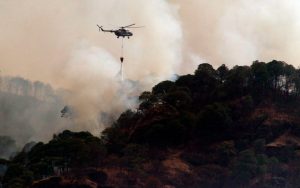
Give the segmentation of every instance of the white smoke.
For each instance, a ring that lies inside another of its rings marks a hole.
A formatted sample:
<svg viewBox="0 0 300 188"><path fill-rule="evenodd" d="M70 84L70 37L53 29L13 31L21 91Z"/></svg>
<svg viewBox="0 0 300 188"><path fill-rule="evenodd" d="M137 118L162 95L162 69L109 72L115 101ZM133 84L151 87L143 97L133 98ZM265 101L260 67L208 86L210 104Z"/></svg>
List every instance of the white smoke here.
<svg viewBox="0 0 300 188"><path fill-rule="evenodd" d="M237 0L209 1L211 0L190 0L183 2L179 0L174 1L180 5L179 13L184 31L185 55L187 60L189 60L189 53L198 54L201 58L214 65L218 66L224 63L231 66L236 65L249 65L253 61L258 59L262 61L270 61L274 59L283 60L297 67L299 66L298 60L300 56L298 52L300 37L299 33L300 25L300 2L297 0L279 1L281 0L261 0L257 1ZM184 67L189 67L186 63Z"/></svg>

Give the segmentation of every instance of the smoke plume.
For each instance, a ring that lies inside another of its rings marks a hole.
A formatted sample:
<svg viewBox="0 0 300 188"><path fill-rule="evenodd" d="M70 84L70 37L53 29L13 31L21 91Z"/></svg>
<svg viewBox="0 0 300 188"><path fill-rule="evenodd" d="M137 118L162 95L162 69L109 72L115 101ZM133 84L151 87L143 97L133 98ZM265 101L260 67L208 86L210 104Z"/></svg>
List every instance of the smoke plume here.
<svg viewBox="0 0 300 188"><path fill-rule="evenodd" d="M224 63L231 66L236 65L246 65L257 59L268 62L274 59L283 60L297 67L299 66L298 60L300 56L296 49L299 47L300 14L298 10L300 6L300 2L296 0L283 1L273 0L252 1L242 0L228 0L220 1L198 0L189 0L184 2L175 0L180 6L179 12L184 34L184 52L186 59L196 60L196 63L203 62L208 62L214 65L218 66Z"/></svg>

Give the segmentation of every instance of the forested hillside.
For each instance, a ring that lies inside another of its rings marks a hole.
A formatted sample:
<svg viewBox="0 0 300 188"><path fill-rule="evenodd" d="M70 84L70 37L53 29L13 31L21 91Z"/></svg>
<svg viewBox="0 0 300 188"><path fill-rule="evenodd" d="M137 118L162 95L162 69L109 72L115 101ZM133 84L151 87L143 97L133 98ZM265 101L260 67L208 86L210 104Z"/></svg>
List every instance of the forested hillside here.
<svg viewBox="0 0 300 188"><path fill-rule="evenodd" d="M14 77L2 76L0 79L0 158L8 158L17 151L18 147L23 147L24 143L28 142L31 140L45 141L50 139L54 131L62 130L61 126L65 128L68 122L61 121L59 111L63 108L64 104L62 97L64 92L66 91L53 89L50 85L37 81L33 82L20 77Z"/></svg>
<svg viewBox="0 0 300 188"><path fill-rule="evenodd" d="M1 76L0 79L0 91L4 93L15 94L13 95L24 96L28 96L44 101L49 101L54 102L52 101L60 100L59 97L62 94L67 92L63 90L56 90L52 88L50 84L46 84L42 82L38 81L33 82L29 80L19 77Z"/></svg>
<svg viewBox="0 0 300 188"><path fill-rule="evenodd" d="M154 86L151 91L145 91L139 96L140 104L138 109L125 111L112 125L101 133L100 137L96 137L87 132L75 133L67 130L57 135L48 143L38 143L34 146L27 146L15 157L8 161L4 160L0 161L3 167L8 167L3 174L1 181L5 187L99 187L199 187L212 188L247 187L255 188L296 187L300 184L300 117L299 97L300 91L300 70L281 61L274 60L268 63L256 61L250 66L236 66L230 69L223 65L215 69L209 64L200 64L194 74L179 76L176 81L164 81Z"/></svg>

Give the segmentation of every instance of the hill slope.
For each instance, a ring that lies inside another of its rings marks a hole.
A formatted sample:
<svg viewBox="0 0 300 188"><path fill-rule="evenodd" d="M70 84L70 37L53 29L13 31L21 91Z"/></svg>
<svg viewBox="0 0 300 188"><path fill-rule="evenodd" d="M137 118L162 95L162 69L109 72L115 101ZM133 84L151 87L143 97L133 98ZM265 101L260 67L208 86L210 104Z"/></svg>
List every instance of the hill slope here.
<svg viewBox="0 0 300 188"><path fill-rule="evenodd" d="M86 132L74 133L67 130L56 136L47 144L39 143L29 151L24 151L8 162L8 168L3 180L3 184L8 187L24 187L28 186L37 187L66 187L70 186L77 187L294 187L299 185L300 162L299 157L300 135L299 107L300 71L292 66L280 61L274 61L267 63L255 61L251 66L236 66L229 70L224 64L216 70L209 64L200 64L194 75L180 76L175 82L169 81L164 81L153 87L152 91L144 92L139 96L141 103L136 111L129 110L123 113L113 125L102 132L101 138L97 138Z"/></svg>

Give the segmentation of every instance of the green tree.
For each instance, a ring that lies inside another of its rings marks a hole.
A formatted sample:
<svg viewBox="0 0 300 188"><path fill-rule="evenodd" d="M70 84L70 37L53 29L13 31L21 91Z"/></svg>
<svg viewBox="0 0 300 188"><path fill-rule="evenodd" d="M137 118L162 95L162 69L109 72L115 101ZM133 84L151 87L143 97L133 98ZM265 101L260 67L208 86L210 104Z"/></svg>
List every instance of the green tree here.
<svg viewBox="0 0 300 188"><path fill-rule="evenodd" d="M179 109L184 109L189 106L189 105L192 101L192 99L190 95L187 92L178 90L177 91L171 92L167 94L164 98L164 99L168 104L173 105L173 106L178 108Z"/></svg>
<svg viewBox="0 0 300 188"><path fill-rule="evenodd" d="M274 60L272 61L267 64L267 68L270 75L271 76L271 80L272 88L277 89L278 89L279 79L280 76L284 74L284 65L285 63L281 61L278 61Z"/></svg>
<svg viewBox="0 0 300 188"><path fill-rule="evenodd" d="M139 100L142 101L150 101L152 96L151 92L147 91L145 91L143 92L142 93L139 97Z"/></svg>
<svg viewBox="0 0 300 188"><path fill-rule="evenodd" d="M115 153L120 154L122 149L125 147L129 140L129 136L127 132L122 131L120 127L116 123L111 127L107 128L103 131L101 135L101 139L105 144L109 153Z"/></svg>
<svg viewBox="0 0 300 188"><path fill-rule="evenodd" d="M12 188L19 187L27 187L31 185L33 181L33 173L25 168L23 165L19 164L10 164L8 168L3 180L4 187Z"/></svg>
<svg viewBox="0 0 300 188"><path fill-rule="evenodd" d="M260 96L264 95L266 89L268 85L269 79L269 73L267 68L267 64L263 62L256 61L255 60L251 66L252 78L253 91L254 95L258 95Z"/></svg>
<svg viewBox="0 0 300 188"><path fill-rule="evenodd" d="M294 91L296 96L299 96L300 90L300 70L298 69L296 69L294 74L293 74L291 78L294 85Z"/></svg>
<svg viewBox="0 0 300 188"><path fill-rule="evenodd" d="M286 95L289 95L289 93L293 92L295 84L294 82L295 78L294 80L294 76L296 73L296 69L291 65L287 65L287 63L284 67L284 73L285 79L284 90Z"/></svg>
<svg viewBox="0 0 300 188"><path fill-rule="evenodd" d="M142 144L150 144L150 145L159 147L174 146L181 144L185 141L186 135L186 130L179 120L175 119L167 119L169 120L165 120L158 122L156 122L148 126L142 128L137 132L134 135L132 139L134 142Z"/></svg>
<svg viewBox="0 0 300 188"><path fill-rule="evenodd" d="M198 76L204 76L215 77L216 79L217 75L217 71L212 67L213 66L207 63L202 63L202 65L201 63L195 71L195 75Z"/></svg>
<svg viewBox="0 0 300 188"><path fill-rule="evenodd" d="M198 89L201 91L212 91L216 86L218 82L217 81L218 76L217 72L211 65L207 63L204 63L199 65L195 72L195 77Z"/></svg>
<svg viewBox="0 0 300 188"><path fill-rule="evenodd" d="M163 81L156 85L152 88L152 92L154 95L161 94L166 94L171 88L175 86L175 83L171 81L166 80L168 81Z"/></svg>
<svg viewBox="0 0 300 188"><path fill-rule="evenodd" d="M191 88L190 88L193 93L193 101L195 105L199 108L204 105L206 105L210 101L214 100L214 93L217 87L220 83L217 72L211 65L207 63L202 63L204 64L200 64L195 72L195 75L193 79L193 83Z"/></svg>
<svg viewBox="0 0 300 188"><path fill-rule="evenodd" d="M178 77L178 78L175 83L177 85L175 86L185 87L189 88L191 90L195 89L195 80L193 75L187 74L189 75L185 75Z"/></svg>
<svg viewBox="0 0 300 188"><path fill-rule="evenodd" d="M227 76L229 71L228 67L224 64L221 65L221 66L217 68L217 72L220 79L222 83L224 82Z"/></svg>
<svg viewBox="0 0 300 188"><path fill-rule="evenodd" d="M250 80L251 72L251 71L250 67L246 66L235 66L229 71L227 79L225 83L226 91L227 89L227 94L231 97L241 96L247 93L248 93Z"/></svg>
<svg viewBox="0 0 300 188"><path fill-rule="evenodd" d="M207 141L212 141L217 140L221 138L228 137L230 127L232 126L232 119L230 115L229 108L226 106L220 103L215 103L211 105L207 105L200 113L198 117L196 131L202 139L207 139Z"/></svg>

